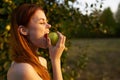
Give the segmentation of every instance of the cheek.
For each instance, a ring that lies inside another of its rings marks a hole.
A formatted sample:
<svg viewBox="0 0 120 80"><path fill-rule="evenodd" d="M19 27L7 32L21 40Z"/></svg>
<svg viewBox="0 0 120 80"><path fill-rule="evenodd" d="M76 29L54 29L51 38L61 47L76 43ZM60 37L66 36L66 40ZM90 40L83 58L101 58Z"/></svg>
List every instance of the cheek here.
<svg viewBox="0 0 120 80"><path fill-rule="evenodd" d="M34 32L36 31L30 33L30 35L31 38L36 38L37 39L43 36L42 32Z"/></svg>
<svg viewBox="0 0 120 80"><path fill-rule="evenodd" d="M36 46L38 47L42 47L46 44L46 40L44 38L45 31L45 27L43 26L38 25L40 24L31 24L29 27L29 38L32 43Z"/></svg>
<svg viewBox="0 0 120 80"><path fill-rule="evenodd" d="M31 38L33 38L37 39L44 36L44 28L43 27L38 25L34 25L33 27L32 25L32 28L29 32Z"/></svg>
<svg viewBox="0 0 120 80"><path fill-rule="evenodd" d="M38 31L31 31L29 34L29 38L32 43L36 46L38 47L42 47L45 43L44 34L44 30L40 30Z"/></svg>
<svg viewBox="0 0 120 80"><path fill-rule="evenodd" d="M31 31L29 35L30 40L33 42L34 42L43 37L43 32L33 31Z"/></svg>

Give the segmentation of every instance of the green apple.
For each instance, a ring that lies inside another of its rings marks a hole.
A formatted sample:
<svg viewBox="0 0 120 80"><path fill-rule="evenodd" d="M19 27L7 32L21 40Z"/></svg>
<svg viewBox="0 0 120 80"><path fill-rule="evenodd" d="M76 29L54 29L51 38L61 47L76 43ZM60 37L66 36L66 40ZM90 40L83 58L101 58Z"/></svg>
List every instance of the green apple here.
<svg viewBox="0 0 120 80"><path fill-rule="evenodd" d="M48 35L48 36L51 40L51 44L54 46L55 46L59 38L58 34L55 32L50 32Z"/></svg>

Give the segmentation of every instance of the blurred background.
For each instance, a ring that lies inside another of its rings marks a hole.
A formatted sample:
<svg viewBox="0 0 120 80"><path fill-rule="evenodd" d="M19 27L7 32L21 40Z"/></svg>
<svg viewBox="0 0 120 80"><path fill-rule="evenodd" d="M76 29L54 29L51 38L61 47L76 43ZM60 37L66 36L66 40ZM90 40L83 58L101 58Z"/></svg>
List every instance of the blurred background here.
<svg viewBox="0 0 120 80"><path fill-rule="evenodd" d="M64 80L119 80L120 78L120 58L119 60L120 52L120 22L120 0L0 0L0 80L7 80L6 75L11 63L10 54L11 52L9 43L10 33L10 19L12 10L16 8L18 6L24 3L33 3L42 6L45 12L49 22L52 26L51 31L59 31L63 33L67 38L66 44L66 48L62 56L62 69ZM48 54L43 54L48 52L45 50L41 50L40 48L40 55L42 55L46 57L47 60L48 58ZM52 73L51 69L50 62L48 62L49 71Z"/></svg>

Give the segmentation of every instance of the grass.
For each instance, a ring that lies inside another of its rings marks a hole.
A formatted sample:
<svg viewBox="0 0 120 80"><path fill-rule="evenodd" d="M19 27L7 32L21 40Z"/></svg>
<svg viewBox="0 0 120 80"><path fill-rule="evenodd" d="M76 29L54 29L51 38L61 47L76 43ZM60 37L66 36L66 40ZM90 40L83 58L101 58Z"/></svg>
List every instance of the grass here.
<svg viewBox="0 0 120 80"><path fill-rule="evenodd" d="M120 39L72 39L71 42L71 46L68 51L67 62L68 67L66 67L66 71L69 73L70 77L70 79L68 80L119 80L120 78L119 73L120 75L120 58L119 60L120 56ZM83 62L85 62L86 67L82 70L80 65L83 65L82 61ZM87 55L87 60L80 56L84 54L85 54ZM84 59L81 59L82 58Z"/></svg>

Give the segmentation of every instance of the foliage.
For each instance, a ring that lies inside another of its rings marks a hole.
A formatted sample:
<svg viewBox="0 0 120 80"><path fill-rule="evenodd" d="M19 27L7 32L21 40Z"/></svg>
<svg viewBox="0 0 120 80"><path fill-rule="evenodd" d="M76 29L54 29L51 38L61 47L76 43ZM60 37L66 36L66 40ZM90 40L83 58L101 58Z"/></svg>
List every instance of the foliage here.
<svg viewBox="0 0 120 80"><path fill-rule="evenodd" d="M4 79L6 80L6 77L7 71L9 68L11 63L10 56L10 47L9 42L10 32L9 34L10 26L10 19L12 10L18 6L24 3L32 3L37 4L42 6L45 11L46 14L48 18L49 23L53 26L51 30L51 31L55 31L57 30L61 31L60 26L62 25L60 24L62 20L64 20L69 12L68 7L69 7L68 2L68 0L66 0L66 1L62 3L64 4L59 4L59 2L54 0L50 1L52 0L1 0L0 3L0 29L1 27L0 31L1 35L0 36L0 58L1 56L0 63L0 79ZM48 54L44 54L46 51L46 53L49 51L45 50L41 50L40 48L40 55L42 55L46 57L47 55L47 59L49 59ZM62 56L62 64L64 63L65 59L65 55L66 51L64 51L64 54ZM67 43L66 46L69 46L69 41L67 39ZM50 66L48 66L51 73L51 71L52 71ZM70 1L74 2L73 0ZM50 64L50 62L47 63ZM65 14L62 13L67 13Z"/></svg>
<svg viewBox="0 0 120 80"><path fill-rule="evenodd" d="M106 29L107 33L113 35L111 34L115 34L115 30L116 24L115 20L113 16L113 14L110 8L106 8L102 13L100 17L100 21L102 22Z"/></svg>
<svg viewBox="0 0 120 80"><path fill-rule="evenodd" d="M6 28L6 31L0 35L0 78L3 78L1 79L6 78L6 75L3 74L6 74L11 62L10 57L10 53L9 55L10 50L9 41L10 34L9 33L8 28Z"/></svg>
<svg viewBox="0 0 120 80"><path fill-rule="evenodd" d="M120 3L119 3L117 11L115 17L118 23L120 23Z"/></svg>
<svg viewBox="0 0 120 80"><path fill-rule="evenodd" d="M120 30L120 2L115 16L117 22L116 33L117 36L120 36L119 32Z"/></svg>

